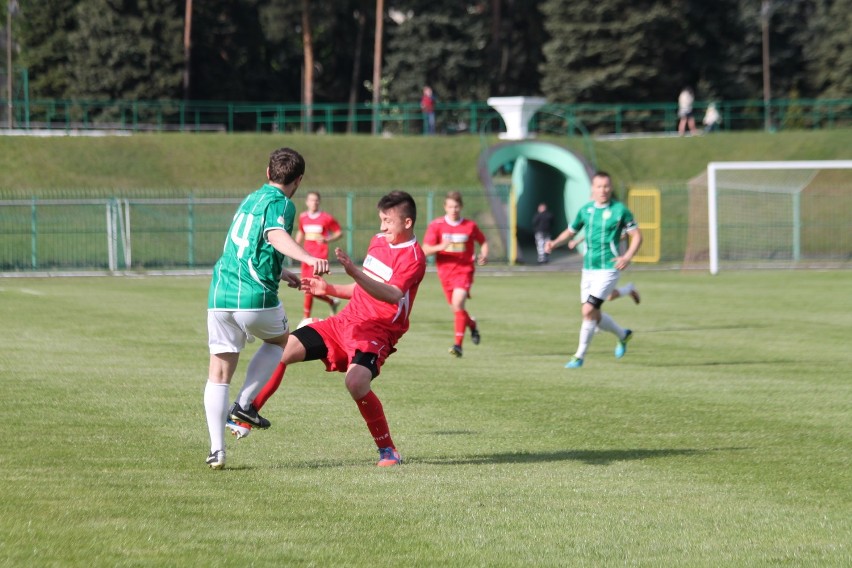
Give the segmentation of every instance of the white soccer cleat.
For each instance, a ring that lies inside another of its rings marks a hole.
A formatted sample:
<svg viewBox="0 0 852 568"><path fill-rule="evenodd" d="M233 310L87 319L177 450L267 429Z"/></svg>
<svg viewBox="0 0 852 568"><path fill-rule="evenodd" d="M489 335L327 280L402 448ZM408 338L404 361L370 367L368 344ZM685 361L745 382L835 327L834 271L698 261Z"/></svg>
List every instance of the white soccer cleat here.
<svg viewBox="0 0 852 568"><path fill-rule="evenodd" d="M238 439L238 440L249 436L251 432L251 426L247 424L230 420L226 421L226 428L231 431L231 434Z"/></svg>

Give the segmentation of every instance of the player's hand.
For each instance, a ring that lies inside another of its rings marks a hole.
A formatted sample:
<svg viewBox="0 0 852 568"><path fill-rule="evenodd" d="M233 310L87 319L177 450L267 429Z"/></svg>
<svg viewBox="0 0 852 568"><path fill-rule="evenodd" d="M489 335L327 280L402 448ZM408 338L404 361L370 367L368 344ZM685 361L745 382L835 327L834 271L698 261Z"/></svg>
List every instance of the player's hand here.
<svg viewBox="0 0 852 568"><path fill-rule="evenodd" d="M314 277L310 278L301 278L300 289L304 292L317 296L322 296L326 295L328 284L325 280L319 277Z"/></svg>
<svg viewBox="0 0 852 568"><path fill-rule="evenodd" d="M292 272L287 271L283 271L281 276L281 280L286 282L288 287L293 288L300 288L300 277Z"/></svg>
<svg viewBox="0 0 852 568"><path fill-rule="evenodd" d="M624 270L628 267L630 263L630 259L623 256L615 258L615 265L616 269L620 270Z"/></svg>
<svg viewBox="0 0 852 568"><path fill-rule="evenodd" d="M479 266L483 266L488 263L487 262L487 257L482 255L479 255L477 259L477 263Z"/></svg>
<svg viewBox="0 0 852 568"><path fill-rule="evenodd" d="M554 247L553 245L553 241L551 240L547 240L549 241L546 241L544 246L545 252L550 253L551 253Z"/></svg>
<svg viewBox="0 0 852 568"><path fill-rule="evenodd" d="M314 270L313 272L314 276L321 276L329 273L329 264L328 260L324 259L316 259L312 266Z"/></svg>
<svg viewBox="0 0 852 568"><path fill-rule="evenodd" d="M344 268L347 274L351 276L357 268L354 264L349 256L338 246L335 250L335 255L338 261Z"/></svg>

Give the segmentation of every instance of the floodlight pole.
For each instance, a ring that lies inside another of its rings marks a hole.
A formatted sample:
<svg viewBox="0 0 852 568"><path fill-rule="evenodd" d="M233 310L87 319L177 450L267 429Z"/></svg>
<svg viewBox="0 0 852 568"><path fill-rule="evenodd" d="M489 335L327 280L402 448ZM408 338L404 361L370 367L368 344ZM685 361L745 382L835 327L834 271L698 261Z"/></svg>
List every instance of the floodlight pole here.
<svg viewBox="0 0 852 568"><path fill-rule="evenodd" d="M771 0L762 0L761 11L762 43L763 84L764 106L765 130L769 132L772 128L772 123L770 103L771 102L770 71L769 27L769 23L771 10Z"/></svg>
<svg viewBox="0 0 852 568"><path fill-rule="evenodd" d="M7 53L7 82L8 128L13 129L13 105L12 94L13 90L12 65L12 17L13 13L17 8L17 4L16 0L9 0L7 4L7 21L6 25Z"/></svg>

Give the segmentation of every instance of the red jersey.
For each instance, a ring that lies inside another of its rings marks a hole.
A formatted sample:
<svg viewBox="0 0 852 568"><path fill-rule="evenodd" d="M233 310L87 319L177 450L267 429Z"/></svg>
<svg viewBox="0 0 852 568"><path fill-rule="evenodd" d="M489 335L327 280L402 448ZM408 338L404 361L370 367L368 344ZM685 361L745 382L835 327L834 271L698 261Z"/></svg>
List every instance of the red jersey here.
<svg viewBox="0 0 852 568"><path fill-rule="evenodd" d="M324 211L319 211L313 215L306 211L300 214L298 220L298 228L304 235L303 247L308 253L317 258L328 259L328 244L326 240L331 234L341 230L339 223L332 215Z"/></svg>
<svg viewBox="0 0 852 568"><path fill-rule="evenodd" d="M445 250L439 251L435 254L436 258L436 263L439 273L449 270L455 270L467 268L473 272L475 257L474 243L481 245L487 240L485 236L474 221L462 218L457 222L449 222L445 216L433 220L428 227L424 239L424 244L435 245L448 240L453 243Z"/></svg>
<svg viewBox="0 0 852 568"><path fill-rule="evenodd" d="M344 319L355 329L368 328L384 335L389 335L391 344L395 344L409 328L409 318L419 286L425 275L426 265L425 255L416 239L397 245L391 245L383 235L377 234L371 241L363 266L364 272L380 282L395 286L403 292L403 298L395 305L375 299L359 286L355 286L352 297L339 316Z"/></svg>

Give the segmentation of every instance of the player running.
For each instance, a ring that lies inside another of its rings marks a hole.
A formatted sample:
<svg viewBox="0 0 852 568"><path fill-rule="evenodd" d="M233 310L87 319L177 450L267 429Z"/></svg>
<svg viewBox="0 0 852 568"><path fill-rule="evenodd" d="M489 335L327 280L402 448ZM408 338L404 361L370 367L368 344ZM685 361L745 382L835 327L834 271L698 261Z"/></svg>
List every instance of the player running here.
<svg viewBox="0 0 852 568"><path fill-rule="evenodd" d="M466 330L470 329L472 342L476 345L480 343L481 337L475 318L471 317L465 308L466 300L471 297L470 291L474 277L475 265L483 266L487 263L489 247L485 236L474 221L461 217L461 211L463 206L462 195L457 191L451 191L446 195L444 203L445 215L434 220L429 224L424 239L423 250L428 255L435 254L438 274L446 298L454 313L454 342L448 353L458 358L463 356L462 346ZM479 245L479 254L475 255L475 243Z"/></svg>
<svg viewBox="0 0 852 568"><path fill-rule="evenodd" d="M320 209L321 198L319 193L315 191L309 191L306 196L306 210L298 216L298 229L295 238L296 242L302 245L308 253L317 258L328 259L329 243L339 239L342 235L341 227L336 219L329 213ZM316 296L306 292L303 304L303 318L310 318L314 297L328 304L332 314L336 313L341 303L338 299L323 295ZM302 263L301 278L307 278L313 275L312 266Z"/></svg>

